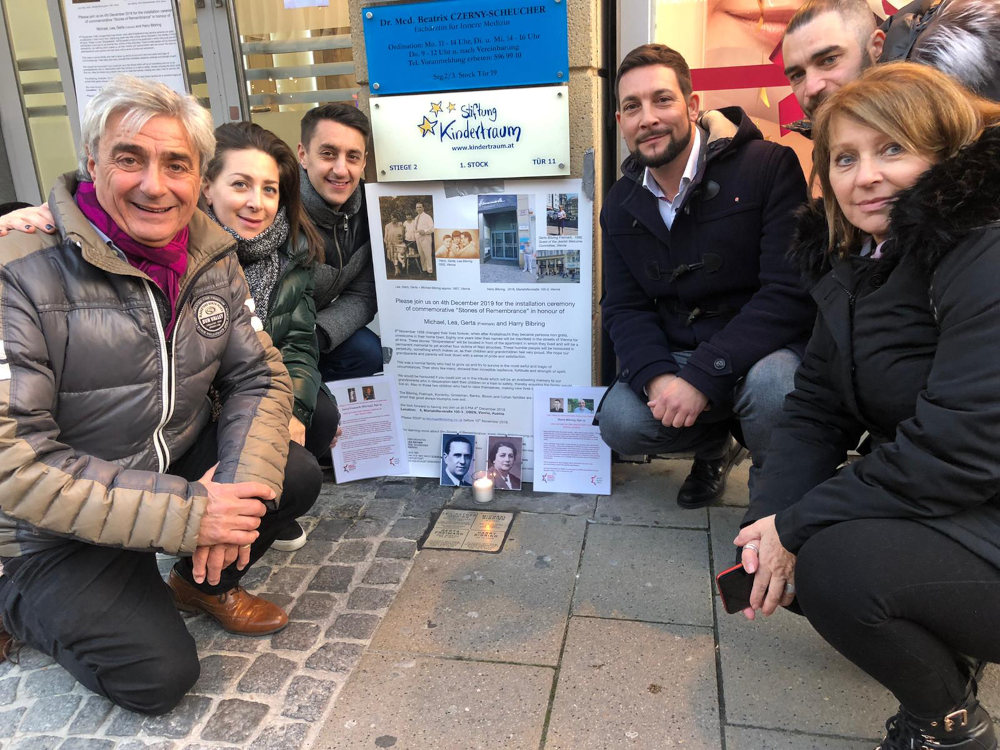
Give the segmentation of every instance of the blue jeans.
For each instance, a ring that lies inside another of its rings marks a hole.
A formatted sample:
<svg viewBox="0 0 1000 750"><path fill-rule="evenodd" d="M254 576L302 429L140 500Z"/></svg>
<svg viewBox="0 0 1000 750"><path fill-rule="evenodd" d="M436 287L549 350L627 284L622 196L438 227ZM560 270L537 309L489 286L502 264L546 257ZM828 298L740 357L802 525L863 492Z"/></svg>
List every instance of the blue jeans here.
<svg viewBox="0 0 1000 750"><path fill-rule="evenodd" d="M745 445L751 453L753 464L751 475L762 465L771 433L779 420L785 397L793 388L795 372L800 362L799 356L789 349L781 349L756 362L734 389L732 409L713 409L703 412L691 427L681 428L666 427L654 418L648 406L626 383L618 382L607 393L598 416L602 439L614 450L623 455L660 454L691 452L699 459L716 460L725 454L733 416L739 420ZM687 362L690 352L674 352L674 359L682 366Z"/></svg>
<svg viewBox="0 0 1000 750"><path fill-rule="evenodd" d="M324 382L368 376L383 370L383 356L380 338L373 331L363 326L330 352L320 354L319 369Z"/></svg>

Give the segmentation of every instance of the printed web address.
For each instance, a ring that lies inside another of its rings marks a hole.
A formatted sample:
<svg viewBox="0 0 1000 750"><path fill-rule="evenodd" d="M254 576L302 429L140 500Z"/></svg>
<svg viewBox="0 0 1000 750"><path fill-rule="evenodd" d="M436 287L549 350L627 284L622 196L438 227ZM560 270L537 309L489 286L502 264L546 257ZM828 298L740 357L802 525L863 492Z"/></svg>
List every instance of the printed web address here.
<svg viewBox="0 0 1000 750"><path fill-rule="evenodd" d="M483 144L461 145L452 146L452 150L456 151L475 150L499 150L513 148L515 144L512 143L508 144Z"/></svg>

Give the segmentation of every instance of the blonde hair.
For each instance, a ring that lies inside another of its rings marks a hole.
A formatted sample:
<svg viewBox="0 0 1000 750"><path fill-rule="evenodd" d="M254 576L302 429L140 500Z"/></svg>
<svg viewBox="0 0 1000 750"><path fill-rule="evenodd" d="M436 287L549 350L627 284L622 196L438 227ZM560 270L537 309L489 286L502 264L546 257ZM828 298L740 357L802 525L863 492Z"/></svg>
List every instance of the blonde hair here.
<svg viewBox="0 0 1000 750"><path fill-rule="evenodd" d="M898 62L872 67L856 80L839 89L824 101L813 120L813 161L811 184L820 183L828 228L828 252L847 256L860 245L864 235L847 220L834 195L830 181L830 136L835 117L846 117L890 137L906 150L936 163L954 156L960 149L977 140L986 126L1000 123L1000 104L976 96L948 75L927 66L906 62Z"/></svg>

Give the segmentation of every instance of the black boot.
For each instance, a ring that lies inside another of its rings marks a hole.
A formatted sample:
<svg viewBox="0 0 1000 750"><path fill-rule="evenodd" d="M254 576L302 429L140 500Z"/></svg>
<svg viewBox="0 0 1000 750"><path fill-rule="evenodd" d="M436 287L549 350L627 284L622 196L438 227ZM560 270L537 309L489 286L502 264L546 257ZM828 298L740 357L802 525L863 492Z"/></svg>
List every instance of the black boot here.
<svg viewBox="0 0 1000 750"><path fill-rule="evenodd" d="M677 502L680 507L687 509L694 509L704 507L719 499L724 492L729 472L749 454L736 440L731 440L722 458L711 460L695 458L690 471L677 494Z"/></svg>
<svg viewBox="0 0 1000 750"><path fill-rule="evenodd" d="M900 711L886 722L887 735L875 750L997 750L998 746L992 719L976 698L970 697L964 704L940 718L928 720L917 717L900 707Z"/></svg>

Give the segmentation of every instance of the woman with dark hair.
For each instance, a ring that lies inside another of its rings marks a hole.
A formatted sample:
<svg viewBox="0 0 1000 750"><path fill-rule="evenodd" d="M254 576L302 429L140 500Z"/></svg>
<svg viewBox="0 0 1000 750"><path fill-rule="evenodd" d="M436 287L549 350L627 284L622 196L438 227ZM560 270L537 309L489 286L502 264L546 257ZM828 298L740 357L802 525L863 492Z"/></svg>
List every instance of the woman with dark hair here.
<svg viewBox="0 0 1000 750"><path fill-rule="evenodd" d="M318 368L312 264L323 259L323 242L303 208L299 190L299 163L293 151L275 134L250 122L226 123L215 130L217 144L214 156L207 164L202 189L205 212L237 240L237 254L245 274L255 306L255 313L279 350L292 379L294 396L293 414L289 427L290 437L318 459L326 457L339 426L339 411L322 382ZM301 527L296 523L280 532L273 548L290 552L301 547L307 541Z"/></svg>
<svg viewBox="0 0 1000 750"><path fill-rule="evenodd" d="M1000 105L978 98L939 71L907 62L877 66L830 96L813 120L814 178L822 186L822 208L803 215L793 249L812 279L819 317L754 492L738 538L744 568L755 575L747 618L795 603L825 640L893 693L902 705L888 723L881 749L988 750L998 748L992 720L977 698L977 681L982 661L1000 661L1000 476L1000 362L996 350L1000 320ZM845 456L867 432L871 449L845 466Z"/></svg>
<svg viewBox="0 0 1000 750"><path fill-rule="evenodd" d="M512 472L517 458L518 450L514 443L509 440L498 440L491 444L488 455L488 465L487 476L492 479L494 488L504 490L521 490L521 478Z"/></svg>

